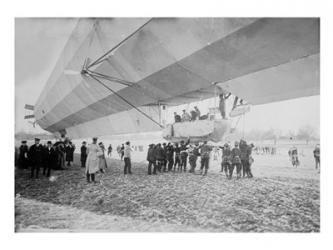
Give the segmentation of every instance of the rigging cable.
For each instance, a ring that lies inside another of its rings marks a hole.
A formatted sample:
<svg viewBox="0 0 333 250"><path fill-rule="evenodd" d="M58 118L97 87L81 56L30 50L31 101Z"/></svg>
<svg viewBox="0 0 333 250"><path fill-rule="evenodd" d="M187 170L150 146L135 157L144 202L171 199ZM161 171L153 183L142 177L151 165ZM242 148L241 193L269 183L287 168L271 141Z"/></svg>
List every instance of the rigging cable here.
<svg viewBox="0 0 333 250"><path fill-rule="evenodd" d="M163 126L148 115L144 112L139 109L134 105L128 101L123 97L117 93L117 92L113 90L105 84L95 76L91 74L87 74L110 91L115 95L121 99L136 110L143 115L156 124L161 128L163 128Z"/></svg>
<svg viewBox="0 0 333 250"><path fill-rule="evenodd" d="M96 65L100 63L107 55L111 53L118 48L124 43L138 32L151 21L152 21L153 18L150 18L149 20L142 25L132 33L126 37L126 38L121 41L111 49L104 54L93 62L92 63L92 64L88 66L88 68L92 68L91 67Z"/></svg>

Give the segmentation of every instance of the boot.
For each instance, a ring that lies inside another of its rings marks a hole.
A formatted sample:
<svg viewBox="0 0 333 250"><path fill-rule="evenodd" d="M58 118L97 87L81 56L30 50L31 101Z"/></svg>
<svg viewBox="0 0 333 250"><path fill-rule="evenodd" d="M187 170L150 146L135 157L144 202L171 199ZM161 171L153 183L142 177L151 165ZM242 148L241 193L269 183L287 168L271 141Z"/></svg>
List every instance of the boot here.
<svg viewBox="0 0 333 250"><path fill-rule="evenodd" d="M93 183L96 183L95 178L95 174L91 174L91 179Z"/></svg>
<svg viewBox="0 0 333 250"><path fill-rule="evenodd" d="M86 175L87 182L90 183L90 174L88 172Z"/></svg>

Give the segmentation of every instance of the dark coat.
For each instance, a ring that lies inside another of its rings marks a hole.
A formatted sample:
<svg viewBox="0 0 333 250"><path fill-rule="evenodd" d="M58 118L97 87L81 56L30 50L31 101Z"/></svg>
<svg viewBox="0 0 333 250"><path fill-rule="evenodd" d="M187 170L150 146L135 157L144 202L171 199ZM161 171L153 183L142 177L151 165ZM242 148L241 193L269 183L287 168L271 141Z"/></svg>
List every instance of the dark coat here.
<svg viewBox="0 0 333 250"><path fill-rule="evenodd" d="M87 157L87 147L85 146L81 146L80 153L81 151L80 157L81 161L86 159Z"/></svg>
<svg viewBox="0 0 333 250"><path fill-rule="evenodd" d="M28 152L29 150L27 145L21 145L19 149L19 167L22 168L27 168L29 164L28 156Z"/></svg>
<svg viewBox="0 0 333 250"><path fill-rule="evenodd" d="M50 148L50 150L47 146L44 150L44 162L45 166L46 166L53 169L56 168L56 164L57 164L58 157L57 153L53 147Z"/></svg>
<svg viewBox="0 0 333 250"><path fill-rule="evenodd" d="M147 161L151 162L155 162L156 158L155 155L155 151L154 147L149 147L147 155Z"/></svg>
<svg viewBox="0 0 333 250"><path fill-rule="evenodd" d="M166 158L169 160L173 159L174 151L174 149L172 145L168 146L166 148Z"/></svg>
<svg viewBox="0 0 333 250"><path fill-rule="evenodd" d="M232 157L232 162L233 164L237 164L241 163L241 152L239 148L233 148L231 153Z"/></svg>
<svg viewBox="0 0 333 250"><path fill-rule="evenodd" d="M66 161L73 161L73 159L74 147L71 145L66 145L65 147L66 157Z"/></svg>
<svg viewBox="0 0 333 250"><path fill-rule="evenodd" d="M155 159L158 160L163 160L165 159L165 155L164 150L162 147L156 147L154 151Z"/></svg>
<svg viewBox="0 0 333 250"><path fill-rule="evenodd" d="M44 148L40 143L38 146L35 144L30 147L28 152L28 156L30 160L31 165L34 166L39 166L39 167L43 165L44 155Z"/></svg>

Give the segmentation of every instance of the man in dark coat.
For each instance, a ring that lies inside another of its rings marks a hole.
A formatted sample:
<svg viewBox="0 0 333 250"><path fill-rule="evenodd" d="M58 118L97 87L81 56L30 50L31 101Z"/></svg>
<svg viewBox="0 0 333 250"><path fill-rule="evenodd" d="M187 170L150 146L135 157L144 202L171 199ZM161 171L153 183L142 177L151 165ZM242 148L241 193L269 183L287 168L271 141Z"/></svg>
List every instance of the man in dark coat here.
<svg viewBox="0 0 333 250"><path fill-rule="evenodd" d="M67 166L70 166L73 161L74 156L74 152L75 148L71 141L67 142L69 143L66 143L65 147L65 151L66 155Z"/></svg>
<svg viewBox="0 0 333 250"><path fill-rule="evenodd" d="M52 146L52 142L48 140L46 148L44 150L44 158L43 175L49 177L50 177L51 170L53 167L54 169L57 162L57 154L54 147Z"/></svg>
<svg viewBox="0 0 333 250"><path fill-rule="evenodd" d="M153 167L153 174L155 175L157 174L156 171L157 170L156 165L156 161L155 154L154 149L155 151L155 146L154 144L150 144L149 147L147 155L148 167L148 175L151 175L152 173L152 165Z"/></svg>
<svg viewBox="0 0 333 250"><path fill-rule="evenodd" d="M162 148L160 143L158 143L154 151L157 167L158 171L161 172L163 164L164 158L164 152L163 148Z"/></svg>
<svg viewBox="0 0 333 250"><path fill-rule="evenodd" d="M210 154L212 150L212 146L210 146L206 143L208 142L206 140L203 145L202 144L200 152L201 158L201 168L200 166L201 173L203 176L207 175L207 174L209 167Z"/></svg>
<svg viewBox="0 0 333 250"><path fill-rule="evenodd" d="M190 171L188 172L192 173L195 173L196 164L198 156L200 156L199 151L199 146L196 142L196 144L191 147L190 146L189 153L189 163L191 167Z"/></svg>
<svg viewBox="0 0 333 250"><path fill-rule="evenodd" d="M29 164L28 159L28 150L27 141L23 141L22 140L21 145L19 149L19 168L26 169L27 169Z"/></svg>
<svg viewBox="0 0 333 250"><path fill-rule="evenodd" d="M230 171L229 170L232 163L231 151L230 146L226 143L222 148L222 155L221 172L223 172L224 171L226 175L227 178L229 178L229 175Z"/></svg>
<svg viewBox="0 0 333 250"><path fill-rule="evenodd" d="M80 150L81 154L80 155L81 167L84 168L86 167L87 151L86 142L84 141L83 140L82 145Z"/></svg>
<svg viewBox="0 0 333 250"><path fill-rule="evenodd" d="M240 140L239 147L241 154L240 156L241 160L243 176L243 179L247 174L248 176L249 159L248 150L248 146L246 141L244 140Z"/></svg>
<svg viewBox="0 0 333 250"><path fill-rule="evenodd" d="M174 150L173 145L170 144L172 143L168 143L168 144L166 148L166 158L168 166L168 171L171 171L173 167L174 161Z"/></svg>
<svg viewBox="0 0 333 250"><path fill-rule="evenodd" d="M234 149L233 147L231 154L232 158L231 170L230 168L229 175L229 179L233 178L232 177L232 175L235 165L236 167L237 174L237 178L238 180L241 176L241 171L242 167L241 160L241 152L239 148L239 144L236 140L235 145Z"/></svg>
<svg viewBox="0 0 333 250"><path fill-rule="evenodd" d="M41 168L43 164L44 154L44 149L42 145L40 144L40 140L39 138L35 138L35 144L30 147L28 153L28 158L30 159L31 167L31 178L35 177L34 176L35 170L36 172L36 178L38 178L40 168Z"/></svg>

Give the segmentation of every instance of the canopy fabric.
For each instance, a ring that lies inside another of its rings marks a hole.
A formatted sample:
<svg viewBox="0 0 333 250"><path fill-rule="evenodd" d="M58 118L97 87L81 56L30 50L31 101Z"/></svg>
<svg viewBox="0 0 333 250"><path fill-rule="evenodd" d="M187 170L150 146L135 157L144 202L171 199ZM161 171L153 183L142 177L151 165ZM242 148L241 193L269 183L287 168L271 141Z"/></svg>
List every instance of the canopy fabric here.
<svg viewBox="0 0 333 250"><path fill-rule="evenodd" d="M175 18L119 18L109 19L80 19L61 55L36 105L34 111L37 123L43 128L51 132L65 130L78 138L102 132L115 134L145 131L156 131L160 128L125 102L119 96L129 100L133 106L142 108L149 105L160 103L175 105L197 101L214 96L215 88L214 83L253 104L259 104L317 94L319 93L319 19L313 18ZM89 76L80 74L82 67L87 60L93 62L112 48L117 48L90 69L95 72L130 82L134 86L125 86L118 82L102 81L118 94L111 92ZM135 126L139 119L144 126ZM104 129L111 125L113 129ZM127 126L117 126L124 123ZM69 75L68 72L77 72Z"/></svg>

